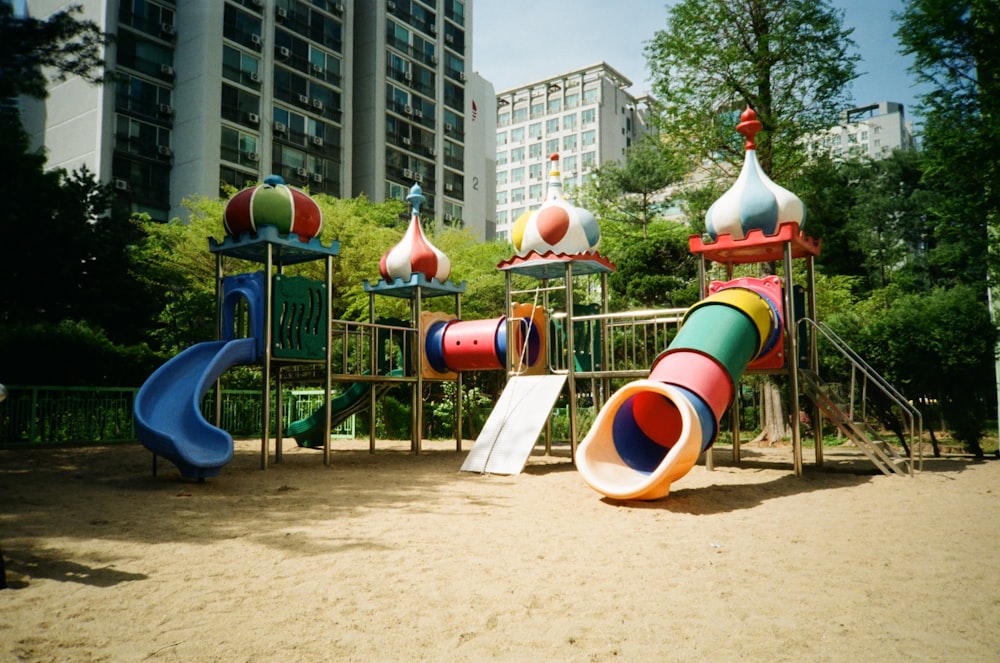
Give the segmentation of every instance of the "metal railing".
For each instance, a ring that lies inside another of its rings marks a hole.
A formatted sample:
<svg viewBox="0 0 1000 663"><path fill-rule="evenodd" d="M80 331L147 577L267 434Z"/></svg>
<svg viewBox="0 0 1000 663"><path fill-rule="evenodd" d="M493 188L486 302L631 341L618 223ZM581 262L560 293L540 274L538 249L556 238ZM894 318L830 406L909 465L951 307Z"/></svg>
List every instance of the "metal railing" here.
<svg viewBox="0 0 1000 663"><path fill-rule="evenodd" d="M643 378L647 376L654 361L668 346L677 333L686 308L654 309L574 316L574 367L579 377L610 378L626 377ZM552 316L550 339L552 371L565 371L568 367L568 356L563 328L566 320L566 313L557 313Z"/></svg>
<svg viewBox="0 0 1000 663"><path fill-rule="evenodd" d="M896 412L900 417L907 440L910 472L914 469L914 454L917 454L917 470L922 472L923 456L922 431L922 414L910 401L872 367L833 330L827 324L803 317L799 321L810 325L821 336L845 359L850 368L850 377L845 400L848 405L848 416L852 419L864 421L868 419L869 387L876 389L893 405Z"/></svg>
<svg viewBox="0 0 1000 663"><path fill-rule="evenodd" d="M132 442L137 440L133 420L133 404L138 388L122 388L32 386L8 386L8 396L0 405L0 445L9 447L26 446ZM258 390L239 390L223 389L221 428L238 437L260 436L262 417L262 393ZM286 421L307 416L322 404L323 390L293 390L283 401ZM210 391L202 401L202 411L207 421L214 421L214 391ZM353 437L355 424L352 416L334 431L335 437Z"/></svg>

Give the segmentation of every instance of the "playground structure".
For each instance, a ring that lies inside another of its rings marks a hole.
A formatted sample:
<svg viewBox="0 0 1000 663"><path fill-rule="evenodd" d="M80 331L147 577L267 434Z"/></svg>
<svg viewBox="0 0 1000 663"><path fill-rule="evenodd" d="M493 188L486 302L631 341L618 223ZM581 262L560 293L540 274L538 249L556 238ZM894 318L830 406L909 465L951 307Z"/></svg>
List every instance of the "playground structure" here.
<svg viewBox="0 0 1000 663"><path fill-rule="evenodd" d="M518 254L496 266L505 274L505 311L497 318L468 321L460 316L465 284L450 281L450 260L424 237L419 224L423 194L415 184L408 198L413 212L405 235L379 262L380 281L362 284L370 299L367 322L333 320L331 307L332 259L340 253L338 242L325 246L315 238L323 223L314 202L273 176L257 187L240 192L227 204L224 241L209 240L209 250L216 255L218 340L195 345L167 362L151 376L136 398L135 416L142 443L156 456L169 458L187 478L214 477L232 457L232 437L202 417L199 402L227 368L239 363L263 366L261 469L269 467L273 437L275 462L281 462L285 435L304 447L322 448L324 464L331 461L330 433L336 424L364 408L374 413L379 395L392 387L409 386L412 400L411 452L420 453L424 426L422 393L427 382L450 380L456 382L456 451L462 451L463 373L504 369L508 382L462 468L466 471L517 474L543 435L546 453L551 453L551 411L559 399L567 406L569 454L586 482L598 492L617 499L658 499L714 444L725 412L731 412L734 461L740 461L737 388L742 375L758 372L788 376L792 413L800 410L800 389L814 402L816 464L822 464L822 417L847 433L885 474L913 472L913 457L902 458L855 414L855 405L838 399L819 376L817 343L820 335L845 354L860 380L878 387L904 412L911 437L919 438L919 413L816 319L813 263L821 245L799 231L805 213L798 198L769 180L757 164L752 137L760 127L749 108L737 129L747 137L747 159L737 183L708 212L709 237L691 236L688 246L700 259L699 280L704 299L689 309L609 312L607 276L615 266L596 251L601 236L593 215L565 201L555 155L544 205L518 219L512 234ZM271 389L281 414L284 380L304 364L322 378L325 405L304 419L272 424ZM375 296L402 298L411 304L408 322L377 320ZM784 276L733 278L734 265L781 261ZM285 266L324 259L324 281L283 274ZM791 418L793 472L802 473L802 450L798 416ZM598 414L580 445L580 401L587 401ZM261 271L226 276L229 258L258 262ZM424 300L452 297L453 312L424 312ZM577 292L589 290L597 277L598 303L576 303ZM804 259L808 283L794 284L792 264ZM710 262L725 266L727 281L708 281ZM369 451L376 451L374 415L369 428ZM345 387L334 396L334 382Z"/></svg>

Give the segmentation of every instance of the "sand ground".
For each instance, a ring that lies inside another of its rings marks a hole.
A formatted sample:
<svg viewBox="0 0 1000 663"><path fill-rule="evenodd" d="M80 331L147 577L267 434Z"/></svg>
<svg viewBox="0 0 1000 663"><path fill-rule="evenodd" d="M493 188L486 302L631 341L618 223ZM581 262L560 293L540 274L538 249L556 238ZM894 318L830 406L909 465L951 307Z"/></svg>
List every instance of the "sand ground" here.
<svg viewBox="0 0 1000 663"><path fill-rule="evenodd" d="M697 466L662 500L650 503L609 501L587 487L564 455L531 457L525 472L516 477L464 474L453 443L428 443L418 457L400 443L385 443L371 456L365 442L339 444L328 467L319 453L286 444L283 462L260 471L259 441L240 441L233 462L204 484L185 481L166 461L152 478L150 456L140 445L0 451L0 535L10 588L0 591L0 660L53 661L862 661L1000 661L1000 522L996 515L1000 485L1000 460L932 459L915 479L877 475L848 448L828 451L823 470L807 462L804 476L793 476L788 449L746 449L738 467L729 449L715 449L716 470Z"/></svg>

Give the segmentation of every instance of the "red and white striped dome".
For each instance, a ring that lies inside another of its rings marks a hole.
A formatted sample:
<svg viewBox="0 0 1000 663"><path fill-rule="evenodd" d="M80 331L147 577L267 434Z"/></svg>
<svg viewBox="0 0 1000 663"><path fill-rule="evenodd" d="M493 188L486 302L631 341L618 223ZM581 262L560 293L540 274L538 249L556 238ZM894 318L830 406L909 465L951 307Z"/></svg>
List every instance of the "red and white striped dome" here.
<svg viewBox="0 0 1000 663"><path fill-rule="evenodd" d="M387 282L397 279L407 280L415 273L422 273L428 280L433 279L443 282L447 280L451 272L450 259L424 236L420 224L419 207L426 200L419 185L415 183L406 199L412 204L412 213L408 228L400 242L382 256L379 266L380 273Z"/></svg>

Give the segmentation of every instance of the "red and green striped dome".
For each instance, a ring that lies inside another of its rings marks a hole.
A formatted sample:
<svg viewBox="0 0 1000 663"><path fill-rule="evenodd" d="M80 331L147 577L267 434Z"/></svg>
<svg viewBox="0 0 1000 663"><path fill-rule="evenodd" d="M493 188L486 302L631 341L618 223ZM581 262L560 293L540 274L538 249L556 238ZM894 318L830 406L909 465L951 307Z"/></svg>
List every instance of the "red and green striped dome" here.
<svg viewBox="0 0 1000 663"><path fill-rule="evenodd" d="M240 191L228 201L224 214L224 224L227 233L237 239L241 234L256 232L258 227L269 225L277 227L278 231L283 234L296 233L304 242L318 235L322 229L322 213L316 202L303 191L287 186L281 176L271 175L260 185Z"/></svg>

